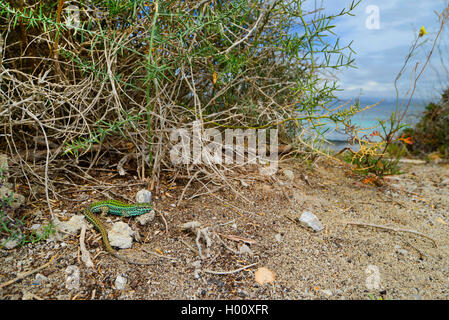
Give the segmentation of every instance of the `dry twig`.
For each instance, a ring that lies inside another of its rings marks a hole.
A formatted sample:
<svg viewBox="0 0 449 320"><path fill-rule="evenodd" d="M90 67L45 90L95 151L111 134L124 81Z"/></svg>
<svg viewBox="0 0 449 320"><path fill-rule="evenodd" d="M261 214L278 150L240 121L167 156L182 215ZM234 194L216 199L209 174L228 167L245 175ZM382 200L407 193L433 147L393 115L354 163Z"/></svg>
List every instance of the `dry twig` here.
<svg viewBox="0 0 449 320"><path fill-rule="evenodd" d="M387 226L374 224L361 222L345 222L347 226L348 225L353 225L363 227L369 227L381 229L388 230L396 232L404 232L414 234L423 237L432 241L435 248L437 248L437 244L435 240L429 236L417 231L400 228L394 227L389 227Z"/></svg>

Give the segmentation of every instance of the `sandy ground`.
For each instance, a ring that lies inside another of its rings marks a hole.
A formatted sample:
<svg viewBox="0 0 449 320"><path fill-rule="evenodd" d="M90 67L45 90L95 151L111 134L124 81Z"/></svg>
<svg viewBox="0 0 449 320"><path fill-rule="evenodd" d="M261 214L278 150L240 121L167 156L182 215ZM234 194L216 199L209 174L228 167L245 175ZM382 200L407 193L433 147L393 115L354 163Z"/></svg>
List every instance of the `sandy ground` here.
<svg viewBox="0 0 449 320"><path fill-rule="evenodd" d="M86 267L80 258L79 232L75 234L60 233L46 241L10 250L0 250L0 285L15 278L24 272L35 270L57 255L50 265L0 289L0 299L448 299L449 295L449 208L449 164L403 165L405 174L388 178L381 186L368 183L345 167L319 160L312 170L296 164L283 164L274 181L260 177L255 171L241 173L242 182L236 181L233 186L241 195L240 199L228 188L221 189L212 194L189 199L192 191L187 191L180 206L174 207L186 181L169 186L153 199L155 207L164 215L165 221L157 214L151 224L142 227L132 219L121 219L140 233L141 243L135 242L131 249L120 250L120 254L138 259L153 261L155 265L143 266L131 265L118 260L105 252L99 234L89 226L85 242L94 264L93 268ZM294 221L305 211L310 211L318 217L324 226L322 231L314 232ZM200 222L210 239L210 247L201 237L197 245L195 234L181 230L180 225L192 221ZM81 213L84 203L65 204L61 202L55 212L61 221ZM276 280L267 284L258 284L255 280L255 271L262 266L274 272ZM73 197L101 200L101 194L88 194L81 191ZM40 218L38 214L32 223L44 223L48 216L44 213ZM137 190L122 190L131 199ZM285 169L293 171L294 177L283 175ZM114 222L121 218L112 217L109 221ZM195 191L200 186L192 186Z"/></svg>

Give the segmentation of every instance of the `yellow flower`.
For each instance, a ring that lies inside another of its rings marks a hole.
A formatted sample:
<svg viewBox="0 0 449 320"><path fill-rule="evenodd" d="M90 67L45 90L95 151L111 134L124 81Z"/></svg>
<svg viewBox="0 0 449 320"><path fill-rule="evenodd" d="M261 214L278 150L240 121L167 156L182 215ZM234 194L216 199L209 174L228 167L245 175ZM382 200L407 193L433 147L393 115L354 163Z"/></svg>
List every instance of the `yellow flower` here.
<svg viewBox="0 0 449 320"><path fill-rule="evenodd" d="M419 32L419 37L421 37L427 34L428 34L428 33L425 28L426 27L422 26Z"/></svg>

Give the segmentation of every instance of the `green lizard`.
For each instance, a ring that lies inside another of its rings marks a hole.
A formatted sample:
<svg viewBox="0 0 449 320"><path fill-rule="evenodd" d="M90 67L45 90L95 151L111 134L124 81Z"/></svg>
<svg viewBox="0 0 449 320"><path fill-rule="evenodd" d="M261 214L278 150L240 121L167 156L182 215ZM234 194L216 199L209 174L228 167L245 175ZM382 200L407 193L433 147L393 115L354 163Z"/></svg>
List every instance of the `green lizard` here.
<svg viewBox="0 0 449 320"><path fill-rule="evenodd" d="M139 262L131 260L120 255L111 247L106 230L102 222L95 214L100 213L103 215L110 214L127 217L137 216L151 211L153 207L148 203L141 203L127 204L123 202L115 200L106 200L93 203L82 212L85 216L101 234L103 242L107 251L115 257L123 261L134 264L141 265L154 264L150 262Z"/></svg>

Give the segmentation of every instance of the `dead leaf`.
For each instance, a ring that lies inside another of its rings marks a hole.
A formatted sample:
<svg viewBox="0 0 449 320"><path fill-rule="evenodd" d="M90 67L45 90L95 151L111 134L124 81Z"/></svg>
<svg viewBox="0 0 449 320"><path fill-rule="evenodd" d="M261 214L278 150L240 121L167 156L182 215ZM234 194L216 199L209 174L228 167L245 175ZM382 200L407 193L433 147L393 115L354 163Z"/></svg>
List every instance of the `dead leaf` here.
<svg viewBox="0 0 449 320"><path fill-rule="evenodd" d="M275 280L275 276L274 272L264 267L260 267L255 273L255 280L258 284L262 285L266 283L270 283L274 281Z"/></svg>

